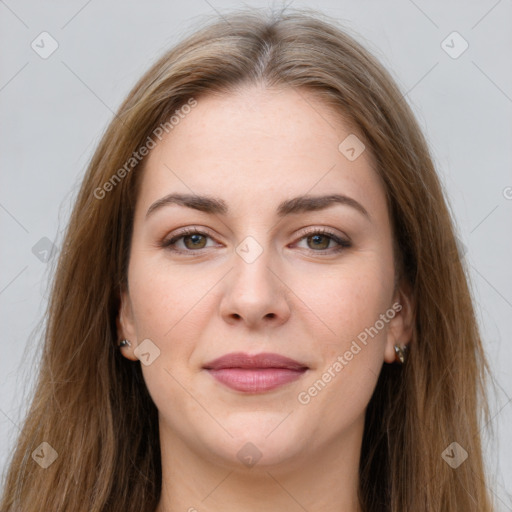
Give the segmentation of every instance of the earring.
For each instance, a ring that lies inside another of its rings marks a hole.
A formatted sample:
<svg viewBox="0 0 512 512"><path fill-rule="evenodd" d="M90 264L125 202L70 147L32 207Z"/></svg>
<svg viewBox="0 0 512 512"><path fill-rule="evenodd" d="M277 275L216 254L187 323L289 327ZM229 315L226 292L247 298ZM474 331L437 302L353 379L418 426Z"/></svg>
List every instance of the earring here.
<svg viewBox="0 0 512 512"><path fill-rule="evenodd" d="M396 361L401 363L403 365L406 359L407 349L408 349L407 345L401 346L395 344L394 346L395 352L395 359Z"/></svg>
<svg viewBox="0 0 512 512"><path fill-rule="evenodd" d="M126 346L131 346L131 343L126 339L122 340L118 343L118 345L121 349L122 348Z"/></svg>

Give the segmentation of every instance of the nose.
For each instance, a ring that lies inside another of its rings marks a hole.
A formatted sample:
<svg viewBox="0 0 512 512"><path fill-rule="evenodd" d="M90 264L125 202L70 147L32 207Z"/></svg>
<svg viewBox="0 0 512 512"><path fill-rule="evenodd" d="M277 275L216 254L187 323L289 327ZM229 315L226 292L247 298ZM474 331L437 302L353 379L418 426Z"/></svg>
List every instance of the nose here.
<svg viewBox="0 0 512 512"><path fill-rule="evenodd" d="M223 282L224 289L220 305L220 312L223 319L228 323L233 325L242 324L251 329L270 326L277 326L286 322L290 316L289 291L284 279L280 274L278 261L271 257L270 249L266 249L253 261L245 259L237 253L232 254L234 267Z"/></svg>

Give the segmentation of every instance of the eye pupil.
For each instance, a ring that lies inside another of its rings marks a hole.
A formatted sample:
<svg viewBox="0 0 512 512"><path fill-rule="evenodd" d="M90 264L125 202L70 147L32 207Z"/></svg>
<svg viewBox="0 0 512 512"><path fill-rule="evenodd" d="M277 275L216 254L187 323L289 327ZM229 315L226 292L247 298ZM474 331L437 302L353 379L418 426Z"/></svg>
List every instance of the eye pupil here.
<svg viewBox="0 0 512 512"><path fill-rule="evenodd" d="M330 241L330 239L324 235L318 234L308 237L308 242L312 239L316 240L314 241L314 247L322 249L327 249ZM319 238L321 240L323 238L324 240L323 245L320 241L320 244L317 243Z"/></svg>
<svg viewBox="0 0 512 512"><path fill-rule="evenodd" d="M197 231L188 230L164 243L161 245L172 251L179 253L188 253L197 252L207 247L207 242L210 237L208 234ZM306 240L309 249L319 254L325 254L320 251L330 251L330 253L339 252L352 245L350 243L338 238L332 233L321 231L317 231L301 237L301 241ZM181 240L187 251L180 250L172 247L180 240ZM336 243L338 247L333 250L329 246L332 241Z"/></svg>
<svg viewBox="0 0 512 512"><path fill-rule="evenodd" d="M191 235L185 236L184 239L185 245L189 248L190 248L187 243L187 241L192 241L192 248L203 248L204 244L202 246L201 244L201 240L203 243L205 239L203 235L197 234L193 234Z"/></svg>

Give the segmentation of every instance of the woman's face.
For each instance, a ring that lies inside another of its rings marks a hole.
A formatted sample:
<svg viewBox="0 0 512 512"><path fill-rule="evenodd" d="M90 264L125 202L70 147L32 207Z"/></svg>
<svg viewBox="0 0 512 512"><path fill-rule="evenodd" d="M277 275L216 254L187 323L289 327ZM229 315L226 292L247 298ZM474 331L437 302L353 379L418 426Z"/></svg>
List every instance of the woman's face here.
<svg viewBox="0 0 512 512"><path fill-rule="evenodd" d="M203 96L148 155L136 208L128 276L129 290L123 294L118 324L119 334L132 342L122 353L131 360L140 359L147 388L158 409L161 434L172 445L182 447L210 461L225 464L300 464L335 447L359 447L365 412L383 363L394 361L394 343L406 343L411 336L408 298L394 287L392 235L383 186L373 167L371 153L363 148L353 131L331 109L308 93L291 89L269 90L253 86L229 95ZM261 360L231 360L218 367L207 363L231 353L266 354ZM294 369L267 354L287 357L299 363ZM170 200L170 194L186 195L183 199ZM208 197L208 203L193 196ZM337 195L339 201L325 199Z"/></svg>

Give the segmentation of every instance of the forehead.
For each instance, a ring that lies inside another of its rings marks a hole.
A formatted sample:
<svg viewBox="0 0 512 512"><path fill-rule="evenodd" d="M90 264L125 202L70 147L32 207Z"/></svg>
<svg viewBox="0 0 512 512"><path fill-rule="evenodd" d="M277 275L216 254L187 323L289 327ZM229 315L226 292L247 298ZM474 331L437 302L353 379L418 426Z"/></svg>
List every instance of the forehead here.
<svg viewBox="0 0 512 512"><path fill-rule="evenodd" d="M232 207L261 209L266 206L273 207L287 197L305 194L343 193L354 196L359 202L364 200L377 210L385 208L383 184L374 169L374 159L367 149L353 161L340 150L340 143L361 136L332 108L307 91L289 88L279 89L267 89L257 86L250 86L229 94L210 94L197 98L197 105L179 116L179 121L151 151L146 160L138 204L147 209L151 202L171 192L209 194L225 198Z"/></svg>

